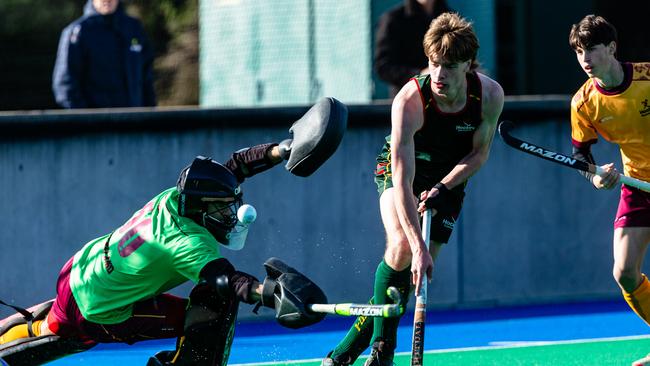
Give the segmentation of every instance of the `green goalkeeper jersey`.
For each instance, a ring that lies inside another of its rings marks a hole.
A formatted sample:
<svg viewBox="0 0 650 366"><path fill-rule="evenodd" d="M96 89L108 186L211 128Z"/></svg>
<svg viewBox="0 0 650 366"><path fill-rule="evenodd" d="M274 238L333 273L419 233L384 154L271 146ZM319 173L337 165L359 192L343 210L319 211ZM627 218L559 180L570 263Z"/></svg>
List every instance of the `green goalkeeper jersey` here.
<svg viewBox="0 0 650 366"><path fill-rule="evenodd" d="M197 282L201 270L208 262L220 258L219 245L215 238L203 227L188 218L179 216L178 211L178 194L175 188L170 188L154 198L138 211L122 226L110 234L90 241L74 256L70 280L71 289L82 315L89 321L105 324L116 324L131 317L133 303L155 296L171 289L189 280Z"/></svg>

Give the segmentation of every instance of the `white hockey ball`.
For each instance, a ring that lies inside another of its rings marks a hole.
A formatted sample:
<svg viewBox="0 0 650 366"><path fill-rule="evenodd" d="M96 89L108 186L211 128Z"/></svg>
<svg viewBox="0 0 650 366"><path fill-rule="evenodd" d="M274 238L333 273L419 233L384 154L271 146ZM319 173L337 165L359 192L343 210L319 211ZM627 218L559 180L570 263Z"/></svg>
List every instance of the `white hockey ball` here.
<svg viewBox="0 0 650 366"><path fill-rule="evenodd" d="M247 204L243 204L238 210L237 212L237 216L240 222L244 223L245 224L249 224L253 223L256 219L257 215L256 209L251 205Z"/></svg>

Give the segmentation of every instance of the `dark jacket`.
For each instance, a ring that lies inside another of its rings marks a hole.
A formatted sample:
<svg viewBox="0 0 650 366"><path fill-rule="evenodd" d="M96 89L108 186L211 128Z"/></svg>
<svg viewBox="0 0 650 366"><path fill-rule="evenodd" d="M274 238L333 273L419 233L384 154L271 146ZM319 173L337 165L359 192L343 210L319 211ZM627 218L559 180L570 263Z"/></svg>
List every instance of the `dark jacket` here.
<svg viewBox="0 0 650 366"><path fill-rule="evenodd" d="M153 53L140 22L126 14L121 3L113 14L104 16L97 13L92 4L92 0L88 0L84 8L84 15L67 26L61 33L56 63L54 68L52 87L57 103L65 108L97 108L154 106L156 102L153 85Z"/></svg>
<svg viewBox="0 0 650 366"><path fill-rule="evenodd" d="M428 15L415 0L405 0L403 4L397 6L386 12L380 17L376 33L374 61L374 68L379 77L390 85L390 95L394 96L411 77L417 74L429 64L422 45L424 36L429 27L432 20L440 14L450 10L445 1L437 0L432 17Z"/></svg>

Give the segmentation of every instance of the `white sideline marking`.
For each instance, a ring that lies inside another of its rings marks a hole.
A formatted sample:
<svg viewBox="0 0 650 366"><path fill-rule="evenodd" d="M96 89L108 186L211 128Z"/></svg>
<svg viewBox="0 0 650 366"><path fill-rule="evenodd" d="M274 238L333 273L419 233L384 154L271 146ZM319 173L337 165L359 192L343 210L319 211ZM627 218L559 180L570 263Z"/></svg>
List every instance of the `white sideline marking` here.
<svg viewBox="0 0 650 366"><path fill-rule="evenodd" d="M322 361L322 358L316 358L314 359L297 360L287 361L276 361L257 363L234 364L228 366L252 366L273 365L277 365L282 364L287 365L300 363L313 362L318 362Z"/></svg>
<svg viewBox="0 0 650 366"><path fill-rule="evenodd" d="M592 338L557 341L513 341L491 342L489 346L483 346L435 350L425 351L425 354L459 352L463 352L479 350L504 349L513 348L533 347L555 345L589 343L594 343L616 341L620 341L644 339L650 339L650 335L638 335L634 336L611 337L603 338ZM409 354L409 352L401 352L400 354Z"/></svg>
<svg viewBox="0 0 650 366"><path fill-rule="evenodd" d="M490 346L483 346L434 350L425 351L424 354L436 354L473 351L531 347L536 347L554 345L589 343L607 342L612 341L620 341L644 339L650 339L650 335L638 335L634 336L611 337L605 338L593 338L557 341L502 341L490 342ZM323 358L310 359L286 361L276 361L257 363L234 364L229 366L244 366L283 365L287 365L310 362L320 362ZM395 356L410 355L410 351L406 352L397 352ZM360 359L368 358L366 356L361 356Z"/></svg>

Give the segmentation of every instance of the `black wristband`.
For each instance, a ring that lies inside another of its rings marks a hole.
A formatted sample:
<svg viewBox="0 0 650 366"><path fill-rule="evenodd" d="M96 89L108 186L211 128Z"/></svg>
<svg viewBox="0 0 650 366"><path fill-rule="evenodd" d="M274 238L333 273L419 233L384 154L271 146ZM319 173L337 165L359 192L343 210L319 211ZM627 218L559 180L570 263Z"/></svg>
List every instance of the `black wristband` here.
<svg viewBox="0 0 650 366"><path fill-rule="evenodd" d="M446 185L441 182L438 182L432 187L437 189L442 193L443 191L447 192L451 191L446 187Z"/></svg>
<svg viewBox="0 0 650 366"><path fill-rule="evenodd" d="M454 198L452 193L443 183L439 182L432 187L438 189L438 193L436 196L427 198L424 202L425 206L430 209L435 209L438 213L443 215L449 211L450 204L453 202Z"/></svg>

